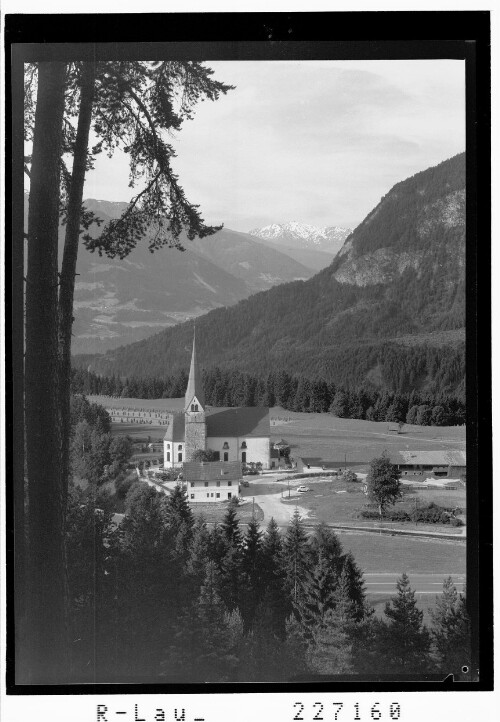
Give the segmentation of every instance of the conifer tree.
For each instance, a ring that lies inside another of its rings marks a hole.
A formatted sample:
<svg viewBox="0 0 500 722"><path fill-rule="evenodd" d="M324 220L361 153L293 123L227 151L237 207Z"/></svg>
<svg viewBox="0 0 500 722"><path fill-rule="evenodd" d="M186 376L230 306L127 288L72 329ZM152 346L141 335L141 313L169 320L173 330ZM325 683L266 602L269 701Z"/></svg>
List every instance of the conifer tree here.
<svg viewBox="0 0 500 722"><path fill-rule="evenodd" d="M247 531L243 540L243 548L241 558L241 573L242 579L240 599L240 607L245 624L245 629L247 630L253 627L257 607L264 593L263 580L263 576L262 533L257 522L253 516L248 525Z"/></svg>
<svg viewBox="0 0 500 722"><path fill-rule="evenodd" d="M239 549L242 544L242 537L239 528L239 523L236 511L236 505L229 502L227 510L221 525L221 529L224 536L229 545Z"/></svg>
<svg viewBox="0 0 500 722"><path fill-rule="evenodd" d="M353 605L353 614L358 621L364 617L367 611L366 604L365 585L362 572L355 560L351 550L342 557L342 575L345 575L349 598Z"/></svg>
<svg viewBox="0 0 500 722"><path fill-rule="evenodd" d="M196 519L194 524L193 531L190 543L189 556L186 565L186 570L193 580L194 586L200 588L203 582L206 566L209 559L209 553L210 535L204 518L201 516Z"/></svg>
<svg viewBox="0 0 500 722"><path fill-rule="evenodd" d="M269 620L271 625L272 633L281 639L285 638L285 620L291 609L291 601L286 591L286 580L283 556L283 545L281 536L275 520L271 517L262 544L262 563L263 585L265 589L263 603L270 612Z"/></svg>
<svg viewBox="0 0 500 722"><path fill-rule="evenodd" d="M334 570L327 557L320 552L317 563L311 571L307 571L302 581L301 592L297 599L293 604L295 614L302 627L303 638L310 639L316 626L321 623L327 611L333 609L335 602L335 589L338 581Z"/></svg>
<svg viewBox="0 0 500 722"><path fill-rule="evenodd" d="M428 629L422 624L423 612L417 608L415 593L411 588L408 576L404 573L397 582L397 595L387 602L384 612L390 623L381 626L380 644L379 649L381 656L381 669L387 673L420 674L431 671L433 666L430 654L430 637Z"/></svg>
<svg viewBox="0 0 500 722"><path fill-rule="evenodd" d="M307 535L305 531L303 523L298 510L295 510L294 514L290 522L283 540L283 556L287 587L293 603L297 604L302 592L302 583L309 567L310 551Z"/></svg>
<svg viewBox="0 0 500 722"><path fill-rule="evenodd" d="M430 631L438 667L444 672L452 672L457 675L463 675L462 668L466 667L471 670L471 648L470 623L466 608L465 596L458 593L452 580L449 576L443 583L443 594L436 597L436 606L431 611L432 626Z"/></svg>
<svg viewBox="0 0 500 722"><path fill-rule="evenodd" d="M199 651L194 667L203 681L230 681L238 665L237 651L243 632L241 618L237 611L229 612L218 593L218 573L215 563L208 563L206 573L205 580L200 592L196 610L199 646Z"/></svg>

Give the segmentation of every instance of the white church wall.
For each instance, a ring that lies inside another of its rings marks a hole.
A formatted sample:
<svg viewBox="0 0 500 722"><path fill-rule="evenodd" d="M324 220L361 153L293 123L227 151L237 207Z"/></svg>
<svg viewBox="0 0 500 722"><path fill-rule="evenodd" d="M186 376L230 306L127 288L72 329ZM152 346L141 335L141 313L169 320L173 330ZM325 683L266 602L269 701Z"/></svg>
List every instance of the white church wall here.
<svg viewBox="0 0 500 722"><path fill-rule="evenodd" d="M207 437L206 448L219 452L221 461L243 461L243 453L246 453L246 463L262 463L264 468L269 468L270 462L269 437ZM244 441L246 444L246 448L241 448ZM227 448L224 447L227 443ZM224 455L227 454L227 459Z"/></svg>
<svg viewBox="0 0 500 722"><path fill-rule="evenodd" d="M182 466L185 460L185 446L184 442L175 442L164 440L164 468L176 468Z"/></svg>

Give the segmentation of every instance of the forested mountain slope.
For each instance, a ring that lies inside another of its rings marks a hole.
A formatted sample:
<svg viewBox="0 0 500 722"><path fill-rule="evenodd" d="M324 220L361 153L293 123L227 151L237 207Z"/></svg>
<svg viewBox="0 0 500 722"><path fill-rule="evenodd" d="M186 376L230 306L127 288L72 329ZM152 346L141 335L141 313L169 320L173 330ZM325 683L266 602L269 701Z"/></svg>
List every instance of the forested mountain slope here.
<svg viewBox="0 0 500 722"><path fill-rule="evenodd" d="M185 239L185 252L163 247L152 255L148 249L148 237L143 238L126 259L101 257L96 253L89 253L81 242L78 258L74 308L73 353L100 352L142 339L170 326L205 313L215 308L232 305L256 292L268 289L275 285L297 279L306 279L314 275L315 267L308 267L276 248L269 248L256 241L252 236L224 228L213 236L192 241ZM83 204L106 223L112 218L119 218L127 204L87 199ZM59 239L61 259L65 228L61 225ZM92 226L88 232L92 235L98 235L103 227Z"/></svg>
<svg viewBox="0 0 500 722"><path fill-rule="evenodd" d="M370 384L378 387L401 391L413 388L448 393L463 391L464 378L465 228L465 156L461 154L395 185L348 238L332 264L307 281L288 283L257 294L232 307L213 311L197 321L197 349L204 366L233 367L256 374L263 374L277 368L324 378L345 385ZM181 324L140 343L116 350L92 361L92 369L107 374L160 376L188 366L193 324Z"/></svg>

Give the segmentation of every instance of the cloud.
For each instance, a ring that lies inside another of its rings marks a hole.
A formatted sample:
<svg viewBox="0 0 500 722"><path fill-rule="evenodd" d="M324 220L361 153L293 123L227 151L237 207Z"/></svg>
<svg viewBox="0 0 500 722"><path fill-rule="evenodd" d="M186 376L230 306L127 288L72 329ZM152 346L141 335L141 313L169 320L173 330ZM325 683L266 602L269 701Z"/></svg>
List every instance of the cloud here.
<svg viewBox="0 0 500 722"><path fill-rule="evenodd" d="M463 62L446 60L392 61L240 61L208 63L214 69L216 78L237 86L219 101L201 103L193 119L185 123L173 142L178 155L173 164L191 201L200 204L205 219L211 223L223 222L241 232L262 224L294 219L319 225L357 225L393 184L465 149L465 87ZM111 200L129 199L127 157L117 156L113 163L100 158L85 190L86 194Z"/></svg>

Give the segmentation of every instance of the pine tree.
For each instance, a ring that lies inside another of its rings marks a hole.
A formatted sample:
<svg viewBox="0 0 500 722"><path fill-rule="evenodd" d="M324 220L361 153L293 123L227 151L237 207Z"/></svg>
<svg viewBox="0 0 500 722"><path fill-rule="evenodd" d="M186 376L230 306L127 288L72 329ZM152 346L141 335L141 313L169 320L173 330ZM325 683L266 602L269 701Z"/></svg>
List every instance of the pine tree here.
<svg viewBox="0 0 500 722"><path fill-rule="evenodd" d="M198 653L193 665L197 676L204 682L230 681L238 665L237 651L243 632L242 620L237 611L229 612L218 593L218 572L215 563L208 563L205 578L196 607L196 626L198 630Z"/></svg>
<svg viewBox="0 0 500 722"><path fill-rule="evenodd" d="M256 521L253 517L248 525L247 531L243 540L243 548L241 560L241 570L242 580L239 606L242 611L246 631L253 627L257 607L264 593L263 581L262 534Z"/></svg>
<svg viewBox="0 0 500 722"><path fill-rule="evenodd" d="M230 502L229 504L221 525L221 529L224 536L229 545L239 549L242 544L242 537L239 528L239 523L236 511L236 506Z"/></svg>
<svg viewBox="0 0 500 722"><path fill-rule="evenodd" d="M204 578L207 563L209 559L209 552L210 536L204 519L201 515L195 521L190 542L189 555L186 565L186 571L192 578L194 587L200 588Z"/></svg>
<svg viewBox="0 0 500 722"><path fill-rule="evenodd" d="M443 594L436 597L436 607L430 612L432 621L431 634L433 646L439 669L445 672L452 672L457 675L463 675L462 668L466 667L471 670L471 649L470 624L466 608L465 597L458 593L452 580L450 576L443 581Z"/></svg>
<svg viewBox="0 0 500 722"><path fill-rule="evenodd" d="M287 588L293 603L298 603L302 589L302 583L309 567L310 555L310 550L307 535L305 531L303 523L298 510L295 510L294 514L290 522L283 540L283 557Z"/></svg>
<svg viewBox="0 0 500 722"><path fill-rule="evenodd" d="M305 573L301 582L301 591L293 605L295 614L302 628L302 633L305 639L310 639L314 629L323 619L327 611L332 609L335 605L335 589L338 581L335 571L326 555L320 552L318 560L313 569Z"/></svg>
<svg viewBox="0 0 500 722"><path fill-rule="evenodd" d="M343 674L353 672L353 629L355 625L355 607L350 597L350 586L347 572L344 570L338 579L330 604L311 629L310 641L306 657L311 670L321 674Z"/></svg>
<svg viewBox="0 0 500 722"><path fill-rule="evenodd" d="M326 556L335 569L340 573L343 562L342 558L343 554L342 546L335 532L329 528L325 522L320 522L315 528L314 532L310 540L310 545L315 561L317 562L320 554Z"/></svg>
<svg viewBox="0 0 500 722"><path fill-rule="evenodd" d="M283 556L283 542L277 525L274 518L270 519L262 544L262 564L263 584L265 591L263 602L270 613L269 621L272 633L282 640L285 636L285 621L287 616L291 611L291 601L286 590L286 580Z"/></svg>
<svg viewBox="0 0 500 722"><path fill-rule="evenodd" d="M404 573L397 582L398 594L387 603L384 612L390 622L381 628L380 642L381 668L385 673L420 674L431 671L433 666L430 654L430 636L428 630L422 623L423 613L416 605L415 592L411 589L409 577Z"/></svg>
<svg viewBox="0 0 500 722"><path fill-rule="evenodd" d="M353 615L358 622L364 617L367 612L366 602L365 585L362 571L356 562L351 551L350 551L342 557L342 566L341 575L344 579L347 586L349 598L353 606Z"/></svg>

